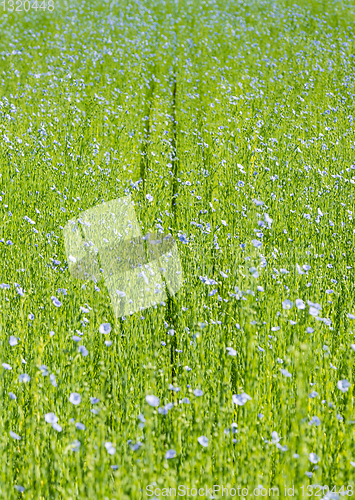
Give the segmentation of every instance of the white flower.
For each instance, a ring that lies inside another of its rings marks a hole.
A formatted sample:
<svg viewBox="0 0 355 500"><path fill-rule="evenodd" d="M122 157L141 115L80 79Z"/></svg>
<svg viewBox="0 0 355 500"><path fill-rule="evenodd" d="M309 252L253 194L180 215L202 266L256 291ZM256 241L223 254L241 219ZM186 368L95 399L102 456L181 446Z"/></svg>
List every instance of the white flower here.
<svg viewBox="0 0 355 500"><path fill-rule="evenodd" d="M292 374L286 369L281 369L281 373L285 376L288 377L292 377Z"/></svg>
<svg viewBox="0 0 355 500"><path fill-rule="evenodd" d="M305 270L304 272L301 267L300 268L299 264L296 264L297 272L300 274L305 274Z"/></svg>
<svg viewBox="0 0 355 500"><path fill-rule="evenodd" d="M310 399L315 398L319 395L316 391L312 391L309 396Z"/></svg>
<svg viewBox="0 0 355 500"><path fill-rule="evenodd" d="M312 306L310 306L309 310L309 314L315 317L316 315L317 317L320 311L319 310L319 309Z"/></svg>
<svg viewBox="0 0 355 500"><path fill-rule="evenodd" d="M9 342L10 346L15 346L18 342L17 338L15 336L11 335L9 339Z"/></svg>
<svg viewBox="0 0 355 500"><path fill-rule="evenodd" d="M337 385L338 389L339 389L343 392L347 392L347 391L350 386L350 382L349 384L348 380L345 379L343 380L338 381Z"/></svg>
<svg viewBox="0 0 355 500"><path fill-rule="evenodd" d="M269 215L265 213L264 215L264 219L266 223L267 223L269 228L270 228L273 221L272 217L271 219Z"/></svg>
<svg viewBox="0 0 355 500"><path fill-rule="evenodd" d="M99 332L102 334L107 334L111 332L111 327L110 323L102 323L99 328Z"/></svg>
<svg viewBox="0 0 355 500"><path fill-rule="evenodd" d="M209 285L216 285L217 283L214 279L201 276L199 278L204 284Z"/></svg>
<svg viewBox="0 0 355 500"><path fill-rule="evenodd" d="M155 407L159 406L160 402L160 399L157 397L153 395L147 395L146 398L145 397L147 403L151 406Z"/></svg>
<svg viewBox="0 0 355 500"><path fill-rule="evenodd" d="M310 307L310 308L312 307L318 310L319 312L322 308L323 307L319 304L318 303L314 303L308 300L307 303Z"/></svg>
<svg viewBox="0 0 355 500"><path fill-rule="evenodd" d="M175 457L176 455L176 451L172 449L171 449L167 451L165 455L165 459L170 459Z"/></svg>
<svg viewBox="0 0 355 500"><path fill-rule="evenodd" d="M203 391L199 389L195 389L194 391L194 395L198 397L198 396L202 396L203 395Z"/></svg>
<svg viewBox="0 0 355 500"><path fill-rule="evenodd" d="M252 399L250 396L245 393L244 393L237 395L233 395L232 398L233 403L238 405L240 406L244 405L247 401Z"/></svg>
<svg viewBox="0 0 355 500"><path fill-rule="evenodd" d="M146 198L149 202L153 201L153 196L151 194L147 194L146 197Z"/></svg>
<svg viewBox="0 0 355 500"><path fill-rule="evenodd" d="M231 347L229 347L225 348L227 349L229 355L232 356L236 356L237 352L236 350Z"/></svg>
<svg viewBox="0 0 355 500"><path fill-rule="evenodd" d="M55 296L51 296L51 298L53 302L53 303L56 307L60 307L62 304Z"/></svg>
<svg viewBox="0 0 355 500"><path fill-rule="evenodd" d="M293 304L291 300L287 299L286 300L282 302L282 305L283 309L289 310L290 309L293 307Z"/></svg>
<svg viewBox="0 0 355 500"><path fill-rule="evenodd" d="M45 414L45 421L48 423L52 424L58 422L58 417L52 412Z"/></svg>
<svg viewBox="0 0 355 500"><path fill-rule="evenodd" d="M12 431L9 432L11 433L9 433L12 438L17 440L21 440L21 437Z"/></svg>
<svg viewBox="0 0 355 500"><path fill-rule="evenodd" d="M111 455L115 454L116 450L112 443L110 442L106 442L105 445L105 447L108 453Z"/></svg>
<svg viewBox="0 0 355 500"><path fill-rule="evenodd" d="M81 442L78 440L76 440L72 442L71 445L70 445L73 452L78 452L80 450Z"/></svg>
<svg viewBox="0 0 355 500"><path fill-rule="evenodd" d="M168 389L173 391L178 392L180 391L180 388L179 387L175 387L171 384L169 384Z"/></svg>
<svg viewBox="0 0 355 500"><path fill-rule="evenodd" d="M251 267L249 270L249 271L254 278L258 278L259 276L259 274L256 268L255 267Z"/></svg>
<svg viewBox="0 0 355 500"><path fill-rule="evenodd" d="M34 221L27 216L24 216L24 220L25 220L31 224L34 225L35 223L35 221Z"/></svg>
<svg viewBox="0 0 355 500"><path fill-rule="evenodd" d="M310 453L309 455L309 459L311 463L315 464L318 463L319 459L319 457L314 453Z"/></svg>
<svg viewBox="0 0 355 500"><path fill-rule="evenodd" d="M20 374L19 377L19 381L25 383L29 382L31 379L29 375L25 373L24 374Z"/></svg>
<svg viewBox="0 0 355 500"><path fill-rule="evenodd" d="M251 242L255 248L261 248L262 244L262 242L258 240L254 239Z"/></svg>
<svg viewBox="0 0 355 500"><path fill-rule="evenodd" d="M199 436L197 440L198 440L199 444L204 447L207 447L208 445L208 438L204 436Z"/></svg>
<svg viewBox="0 0 355 500"><path fill-rule="evenodd" d="M9 364L5 363L2 364L3 368L5 368L7 370L12 370L12 368Z"/></svg>
<svg viewBox="0 0 355 500"><path fill-rule="evenodd" d="M181 404L190 404L190 403L189 399L185 397L185 399L184 397L181 401L180 399L179 402Z"/></svg>
<svg viewBox="0 0 355 500"><path fill-rule="evenodd" d="M78 348L78 350L84 357L88 355L88 351L84 345L80 345Z"/></svg>
<svg viewBox="0 0 355 500"><path fill-rule="evenodd" d="M309 422L309 425L315 424L313 425L319 426L321 423L320 419L316 416L313 416Z"/></svg>
<svg viewBox="0 0 355 500"><path fill-rule="evenodd" d="M76 405L80 404L81 400L81 398L80 394L76 393L71 393L69 397L69 401L73 404Z"/></svg>
<svg viewBox="0 0 355 500"><path fill-rule="evenodd" d="M275 431L274 430L271 434L272 438L272 443L275 444L279 442L281 438L279 437L277 432Z"/></svg>
<svg viewBox="0 0 355 500"><path fill-rule="evenodd" d="M296 299L295 303L297 308L303 310L301 309L305 309L305 306L306 308L304 301L300 299Z"/></svg>

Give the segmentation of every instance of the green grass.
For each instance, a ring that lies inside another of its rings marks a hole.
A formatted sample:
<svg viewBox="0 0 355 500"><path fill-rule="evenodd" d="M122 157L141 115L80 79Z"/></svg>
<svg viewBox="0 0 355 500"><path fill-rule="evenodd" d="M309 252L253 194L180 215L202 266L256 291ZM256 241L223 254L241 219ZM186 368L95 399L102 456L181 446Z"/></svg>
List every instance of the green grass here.
<svg viewBox="0 0 355 500"><path fill-rule="evenodd" d="M0 218L1 282L11 286L0 289L0 331L1 361L13 369L0 368L0 499L127 499L154 498L147 486L162 488L226 486L240 488L238 498L250 498L258 484L266 488L295 488L295 498L307 497L307 485L326 485L338 491L354 484L354 349L354 281L354 109L355 15L353 5L347 2L189 1L56 2L54 11L7 12L0 4ZM70 276L61 229L82 211L131 193L143 232L162 228L176 239L184 272L184 287L163 305L123 319L115 318L104 281L83 283ZM158 396L161 408L170 402L175 404L164 416L146 402L146 395ZM244 392L253 398L240 407L233 403L232 396ZM59 431L44 419L51 411L58 417ZM311 313L307 301L321 305L318 321ZM107 321L113 326L109 335L101 335L98 327ZM351 385L345 393L338 389L337 382L346 379ZM69 395L76 392L82 397L79 405L71 404ZM164 459L168 449L176 450L176 458ZM197 441L200 435L209 438L206 448ZM84 334L78 343L72 339L77 329ZM204 284L200 276L216 280L216 285ZM289 311L281 305L287 298L294 304ZM62 301L62 307L53 306L52 295ZM79 344L87 347L87 357L78 352ZM112 455L104 445L110 441L116 451ZM305 309L296 308L296 298L304 301ZM31 377L27 383L18 380L25 372ZM317 465L310 462L310 453L318 455ZM301 275L296 266L311 266ZM16 345L10 345L10 335L19 339ZM170 391L169 384L180 387L180 392ZM235 356L228 355L227 346L236 350ZM263 242L259 249L251 241L256 239ZM78 429L73 422L85 424L85 430ZM10 430L22 438L11 438Z"/></svg>

